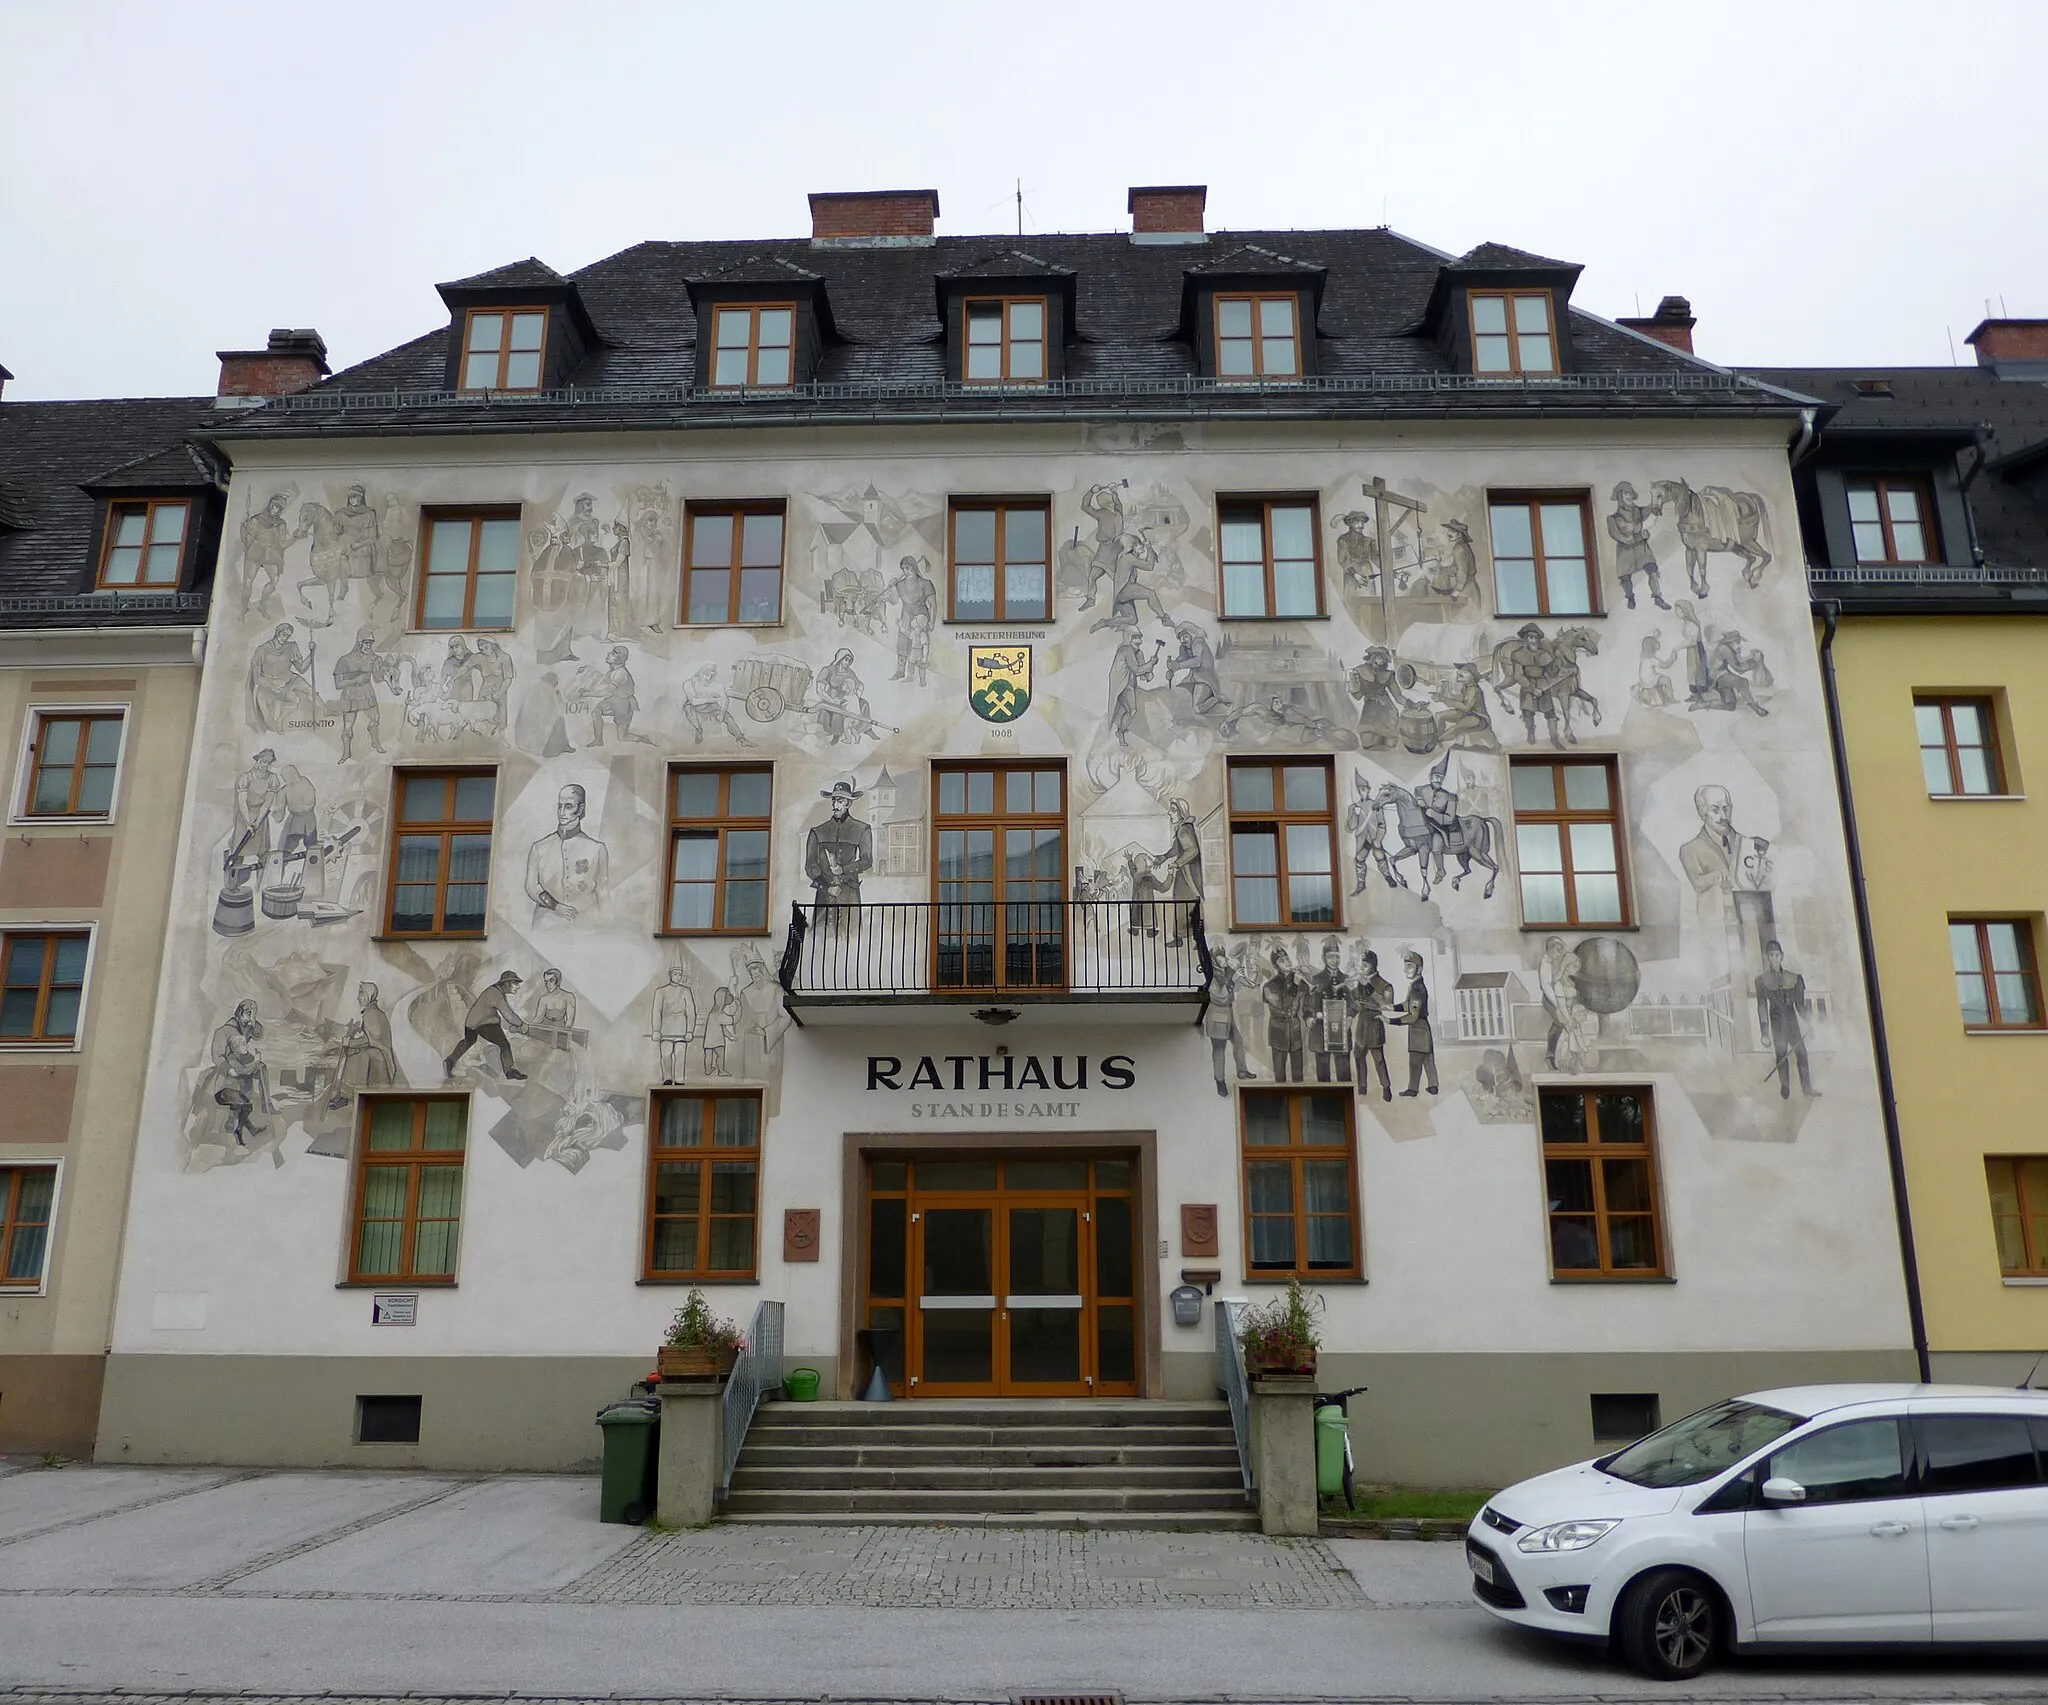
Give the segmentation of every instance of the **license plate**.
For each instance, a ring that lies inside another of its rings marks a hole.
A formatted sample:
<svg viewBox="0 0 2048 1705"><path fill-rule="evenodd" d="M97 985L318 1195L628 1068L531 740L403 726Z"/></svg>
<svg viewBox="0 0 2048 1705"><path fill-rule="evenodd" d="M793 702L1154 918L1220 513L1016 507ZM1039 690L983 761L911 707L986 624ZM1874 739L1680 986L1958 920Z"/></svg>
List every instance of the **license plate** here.
<svg viewBox="0 0 2048 1705"><path fill-rule="evenodd" d="M1480 1580L1489 1585L1494 1584L1495 1578L1494 1566L1491 1559L1475 1550L1468 1550L1468 1563L1473 1574Z"/></svg>

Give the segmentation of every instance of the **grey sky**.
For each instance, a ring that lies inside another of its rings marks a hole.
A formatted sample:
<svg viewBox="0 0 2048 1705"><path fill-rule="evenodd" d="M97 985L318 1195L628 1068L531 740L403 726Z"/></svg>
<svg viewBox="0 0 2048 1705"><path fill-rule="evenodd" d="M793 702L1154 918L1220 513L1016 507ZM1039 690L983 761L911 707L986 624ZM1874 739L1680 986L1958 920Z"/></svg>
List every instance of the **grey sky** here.
<svg viewBox="0 0 2048 1705"><path fill-rule="evenodd" d="M1379 4L882 0L827 5L388 0L0 0L0 355L19 398L212 392L218 348L259 346L271 325L317 326L339 368L420 333L444 316L431 285L532 253L566 271L640 240L806 234L808 190L933 186L943 235L1014 229L1011 184L1024 181L1027 230L1124 230L1129 184L1207 182L1212 229L1378 224L1455 252L1488 238L1585 263L1576 301L1608 316L1649 310L1667 290L1693 299L1701 354L1737 364L1946 362L1993 297L2015 315L2048 315L2048 124L2041 115L2048 9L2036 0L1789 0L1640 5L1432 0Z"/></svg>

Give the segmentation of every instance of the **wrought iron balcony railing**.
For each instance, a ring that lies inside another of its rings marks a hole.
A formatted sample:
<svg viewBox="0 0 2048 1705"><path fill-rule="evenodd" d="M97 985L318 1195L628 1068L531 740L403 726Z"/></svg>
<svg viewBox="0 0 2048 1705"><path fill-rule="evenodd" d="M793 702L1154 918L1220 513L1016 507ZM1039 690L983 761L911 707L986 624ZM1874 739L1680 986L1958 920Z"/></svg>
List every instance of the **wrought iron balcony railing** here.
<svg viewBox="0 0 2048 1705"><path fill-rule="evenodd" d="M810 1000L982 996L1005 1000L1059 997L1201 996L1213 971L1199 902L1159 900L955 901L845 905L795 904L778 977L787 995Z"/></svg>

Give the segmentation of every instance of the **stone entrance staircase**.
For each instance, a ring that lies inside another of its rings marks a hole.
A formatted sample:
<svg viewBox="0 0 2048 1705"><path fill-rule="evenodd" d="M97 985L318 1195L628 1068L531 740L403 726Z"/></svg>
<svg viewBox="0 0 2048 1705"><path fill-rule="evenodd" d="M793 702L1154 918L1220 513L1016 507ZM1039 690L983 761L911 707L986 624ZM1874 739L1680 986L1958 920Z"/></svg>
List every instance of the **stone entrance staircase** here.
<svg viewBox="0 0 2048 1705"><path fill-rule="evenodd" d="M736 1522L845 1525L885 1523L1071 1527L1257 1529L1257 1516L1245 1493L1228 1408L1221 1402L1141 1400L933 1400L886 1403L771 1403L759 1407L738 1460L722 1516Z"/></svg>

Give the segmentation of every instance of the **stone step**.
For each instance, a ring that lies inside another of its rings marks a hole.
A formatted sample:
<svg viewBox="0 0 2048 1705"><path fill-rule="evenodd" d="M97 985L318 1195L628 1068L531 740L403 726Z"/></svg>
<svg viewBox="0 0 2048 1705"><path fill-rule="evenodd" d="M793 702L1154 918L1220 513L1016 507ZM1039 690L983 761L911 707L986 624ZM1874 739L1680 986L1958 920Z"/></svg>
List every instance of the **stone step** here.
<svg viewBox="0 0 2048 1705"><path fill-rule="evenodd" d="M938 1519L960 1515L1039 1514L1052 1512L1188 1514L1246 1508L1241 1496L1231 1497L1211 1488L1143 1490L1126 1487L1065 1487L941 1490L925 1488L845 1488L834 1490L741 1489L736 1486L727 1496L723 1512L728 1518L775 1513L874 1517L892 1515Z"/></svg>
<svg viewBox="0 0 2048 1705"><path fill-rule="evenodd" d="M733 1491L860 1492L871 1489L1033 1492L1071 1488L1126 1490L1134 1492L1199 1490L1228 1492L1242 1487L1242 1474L1235 1463L1206 1468L1133 1466L1125 1464L1091 1467L899 1467L877 1466L841 1467L762 1465L743 1454L733 1473Z"/></svg>
<svg viewBox="0 0 2048 1705"><path fill-rule="evenodd" d="M1058 1509L1027 1513L951 1514L939 1517L914 1512L762 1511L726 1511L723 1519L739 1524L832 1527L936 1527L1047 1530L1258 1531L1258 1516L1250 1507L1220 1506L1213 1509L1181 1512L1113 1511Z"/></svg>
<svg viewBox="0 0 2048 1705"><path fill-rule="evenodd" d="M1220 1402L1196 1401L1088 1399L1066 1400L1014 1400L918 1399L879 1404L855 1402L763 1403L756 1412L755 1425L862 1426L872 1424L939 1427L966 1426L1062 1425L1110 1428L1230 1424L1228 1406Z"/></svg>
<svg viewBox="0 0 2048 1705"><path fill-rule="evenodd" d="M1133 1467L1203 1469L1239 1466L1235 1446L1227 1437L1219 1443L1157 1445L1089 1442L1060 1446L1027 1445L950 1448L916 1444L853 1443L793 1444L774 1434L758 1438L750 1433L744 1447L741 1462L759 1467L795 1468L920 1467L1085 1468L1128 1465Z"/></svg>
<svg viewBox="0 0 2048 1705"><path fill-rule="evenodd" d="M1234 1447L1234 1435L1229 1428L1189 1427L1134 1428L1108 1431L1081 1426L958 1426L938 1428L902 1427L880 1424L858 1429L828 1426L778 1425L764 1427L757 1421L746 1441L806 1448L844 1446L920 1446L952 1452L970 1449L1014 1449L1100 1446L1106 1443L1139 1447Z"/></svg>

